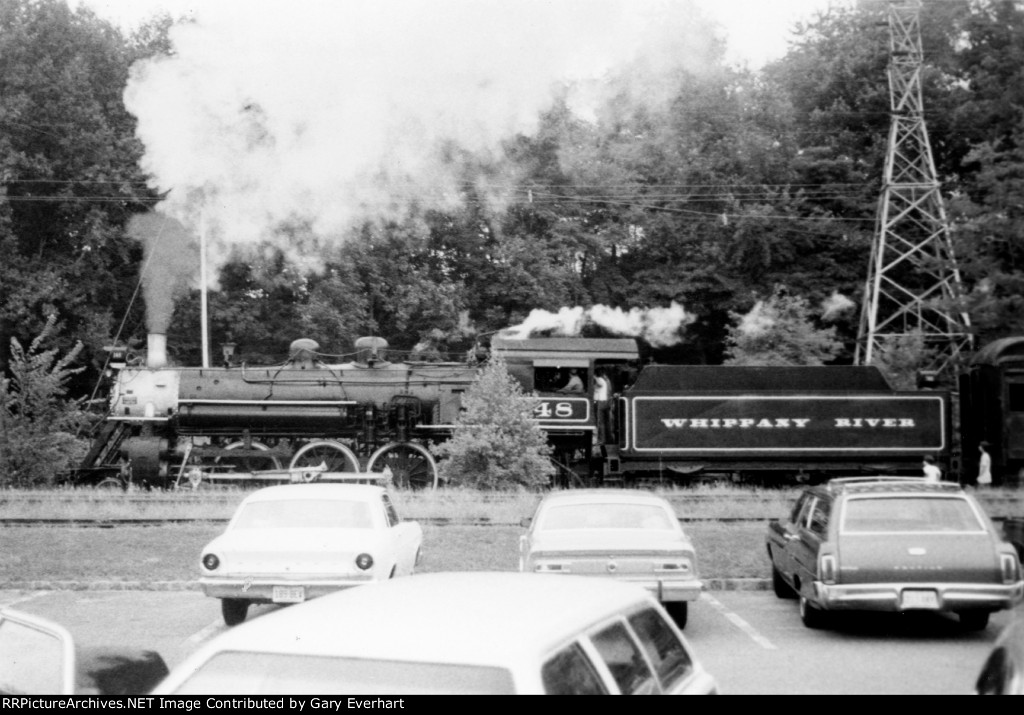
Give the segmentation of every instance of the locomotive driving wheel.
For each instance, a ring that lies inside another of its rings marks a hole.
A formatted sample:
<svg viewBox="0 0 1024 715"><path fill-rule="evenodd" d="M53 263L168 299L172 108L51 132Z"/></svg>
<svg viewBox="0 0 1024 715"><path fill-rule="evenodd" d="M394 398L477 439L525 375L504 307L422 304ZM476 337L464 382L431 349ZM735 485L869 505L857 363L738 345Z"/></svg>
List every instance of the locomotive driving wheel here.
<svg viewBox="0 0 1024 715"><path fill-rule="evenodd" d="M342 443L331 441L323 441L319 442L310 442L299 449L292 458L289 469L298 469L324 466L328 472L359 472L359 460L353 451Z"/></svg>
<svg viewBox="0 0 1024 715"><path fill-rule="evenodd" d="M421 445L405 442L407 443L391 443L379 449L370 457L367 467L367 472L381 472L386 467L390 470L394 485L398 487L406 487L414 489L436 488L438 481L436 462L428 450Z"/></svg>

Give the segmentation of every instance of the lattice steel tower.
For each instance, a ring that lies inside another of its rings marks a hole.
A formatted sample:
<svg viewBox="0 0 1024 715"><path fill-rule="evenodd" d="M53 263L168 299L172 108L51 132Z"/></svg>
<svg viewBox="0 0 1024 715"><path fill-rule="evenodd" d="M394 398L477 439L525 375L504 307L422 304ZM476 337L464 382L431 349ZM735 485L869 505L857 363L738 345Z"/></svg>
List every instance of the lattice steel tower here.
<svg viewBox="0 0 1024 715"><path fill-rule="evenodd" d="M888 20L890 46L889 78L891 121L877 224L862 309L855 363L870 364L886 344L920 335L934 357L926 369L942 373L955 364L960 356L971 349L970 318L956 308L961 292L961 283L924 118L921 87L922 53L919 16L920 2L890 2Z"/></svg>

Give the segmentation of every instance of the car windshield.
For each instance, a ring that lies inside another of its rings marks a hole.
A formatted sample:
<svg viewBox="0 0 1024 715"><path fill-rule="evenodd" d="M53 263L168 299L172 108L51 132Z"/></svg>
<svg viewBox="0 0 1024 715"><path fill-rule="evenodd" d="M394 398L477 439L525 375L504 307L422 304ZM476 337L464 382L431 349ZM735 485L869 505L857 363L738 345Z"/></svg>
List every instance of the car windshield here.
<svg viewBox="0 0 1024 715"><path fill-rule="evenodd" d="M675 528L671 518L664 508L657 505L636 504L591 503L553 506L545 510L540 520L539 528L547 530L600 529L628 529L665 530Z"/></svg>
<svg viewBox="0 0 1024 715"><path fill-rule="evenodd" d="M334 528L369 529L373 527L369 504L362 501L324 500L306 500L259 501L252 502L244 506L233 524L233 529Z"/></svg>
<svg viewBox="0 0 1024 715"><path fill-rule="evenodd" d="M510 672L503 668L491 667L304 655L229 651L219 653L207 661L176 690L176 694L369 694L514 694L513 680Z"/></svg>
<svg viewBox="0 0 1024 715"><path fill-rule="evenodd" d="M906 496L908 497L862 498L851 498L846 503L841 529L844 533L913 532L976 532L986 530L967 499L957 498Z"/></svg>

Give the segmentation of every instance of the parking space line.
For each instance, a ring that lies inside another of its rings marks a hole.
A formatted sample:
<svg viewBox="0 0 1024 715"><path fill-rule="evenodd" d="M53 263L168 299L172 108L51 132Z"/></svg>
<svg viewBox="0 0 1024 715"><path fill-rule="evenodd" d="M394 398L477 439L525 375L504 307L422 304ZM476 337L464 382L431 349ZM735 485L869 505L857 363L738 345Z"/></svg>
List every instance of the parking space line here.
<svg viewBox="0 0 1024 715"><path fill-rule="evenodd" d="M37 591L26 594L23 594L17 597L7 600L0 601L0 607L10 607L36 598L46 593L46 591Z"/></svg>
<svg viewBox="0 0 1024 715"><path fill-rule="evenodd" d="M766 650L774 650L778 648L770 641L762 635L752 626L736 613L731 611L715 598L706 592L702 594L701 598L718 611L727 619L742 631L756 643Z"/></svg>
<svg viewBox="0 0 1024 715"><path fill-rule="evenodd" d="M222 625L220 621L214 621L208 625L187 638L184 642L192 647L203 642L220 630Z"/></svg>

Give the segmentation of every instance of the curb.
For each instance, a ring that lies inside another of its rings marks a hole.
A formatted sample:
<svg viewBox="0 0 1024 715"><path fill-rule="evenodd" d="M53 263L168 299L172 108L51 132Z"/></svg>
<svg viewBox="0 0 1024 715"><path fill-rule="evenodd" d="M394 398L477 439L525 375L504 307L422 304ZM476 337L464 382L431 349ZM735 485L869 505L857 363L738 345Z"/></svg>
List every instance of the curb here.
<svg viewBox="0 0 1024 715"><path fill-rule="evenodd" d="M0 590L17 591L197 591L202 590L196 581L14 581L0 582ZM703 591L761 591L770 589L770 580L753 578L725 579L713 579L704 579Z"/></svg>

